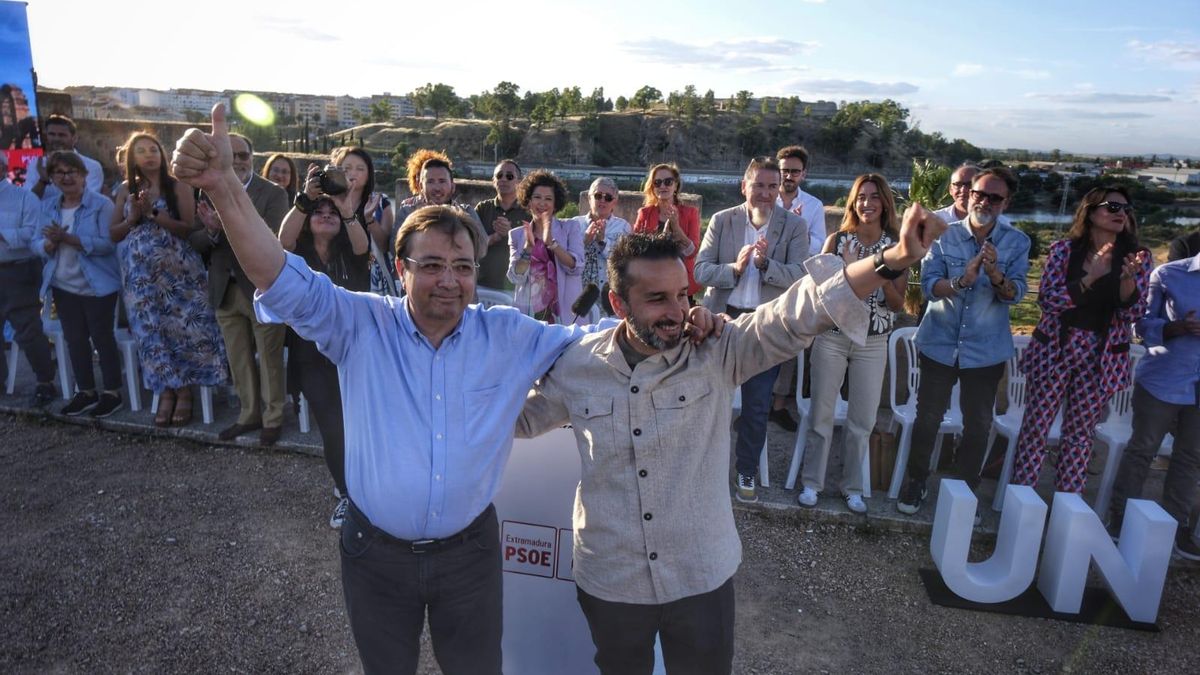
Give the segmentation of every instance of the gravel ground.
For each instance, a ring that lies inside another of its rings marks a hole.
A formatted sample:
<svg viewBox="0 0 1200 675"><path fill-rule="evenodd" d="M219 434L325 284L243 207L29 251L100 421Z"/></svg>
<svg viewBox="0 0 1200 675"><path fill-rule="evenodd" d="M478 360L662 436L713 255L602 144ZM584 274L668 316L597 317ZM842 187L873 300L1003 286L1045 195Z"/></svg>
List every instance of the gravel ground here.
<svg viewBox="0 0 1200 675"><path fill-rule="evenodd" d="M9 536L0 553L0 673L85 672L356 672L360 671L342 607L335 536L325 523L333 503L325 467L319 458L294 453L214 446L178 438L157 438L63 424L52 420L0 414L0 506ZM738 609L736 673L854 673L1063 672L1172 673L1197 672L1196 644L1200 643L1200 572L1193 566L1173 565L1166 584L1157 634L943 608L929 603L917 571L930 565L927 533L895 531L886 521L846 519L832 509L812 511L769 505L735 508L746 556L737 578ZM438 673L427 649L422 658L422 673Z"/></svg>

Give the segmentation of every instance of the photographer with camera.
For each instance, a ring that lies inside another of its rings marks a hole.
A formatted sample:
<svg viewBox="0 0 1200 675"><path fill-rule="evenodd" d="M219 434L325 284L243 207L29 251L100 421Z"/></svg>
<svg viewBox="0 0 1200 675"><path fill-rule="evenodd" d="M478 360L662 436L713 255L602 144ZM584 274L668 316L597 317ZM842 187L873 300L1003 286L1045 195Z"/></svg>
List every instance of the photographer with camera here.
<svg viewBox="0 0 1200 675"><path fill-rule="evenodd" d="M398 296L398 289L391 272L386 252L390 246L389 239L395 217L393 205L386 195L375 191L375 172L371 156L363 149L342 146L332 151L329 164L322 167L310 165L302 191L297 194L293 207L285 219L283 229L297 228L314 209L317 201L324 196L336 205L343 221L349 228L354 220L369 234L370 262L370 291L381 295Z"/></svg>
<svg viewBox="0 0 1200 675"><path fill-rule="evenodd" d="M252 305L254 286L247 278L225 236L221 221L203 197L196 212L204 227L189 235L189 242L204 258L208 267L209 298L224 340L232 378L240 403L239 417L235 423L219 432L218 439L227 441L261 428L260 441L263 446L273 445L281 436L285 395L283 354L285 331L282 325L261 323L255 317ZM242 183L255 209L273 233L277 233L287 211L287 194L284 189L254 173L252 144L247 137L230 133L233 172ZM254 357L256 350L259 356L257 364Z"/></svg>

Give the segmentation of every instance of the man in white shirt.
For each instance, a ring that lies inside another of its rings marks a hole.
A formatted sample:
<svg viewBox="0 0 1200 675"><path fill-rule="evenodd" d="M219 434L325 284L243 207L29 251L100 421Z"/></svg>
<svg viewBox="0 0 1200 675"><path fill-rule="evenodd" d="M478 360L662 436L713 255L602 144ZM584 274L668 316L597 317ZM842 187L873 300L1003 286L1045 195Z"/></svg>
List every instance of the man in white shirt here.
<svg viewBox="0 0 1200 675"><path fill-rule="evenodd" d="M26 168L26 177L24 185L40 198L44 198L48 192L53 198L59 190L51 184L49 177L44 169L45 156L59 150L75 152L82 160L87 169L86 190L100 192L102 188L104 172L99 162L78 152L75 148L78 129L72 119L64 115L52 114L47 118L43 128L42 137L44 149L44 155L30 161Z"/></svg>
<svg viewBox="0 0 1200 675"><path fill-rule="evenodd" d="M818 255L822 250L826 235L824 205L819 199L801 189L800 185L806 178L810 155L804 146L795 145L782 148L775 155L781 167L782 181L778 203L784 209L802 216L808 227L808 256ZM780 365L780 372L773 389L773 401L769 419L788 432L797 432L798 425L787 410L789 399L794 398L796 386L803 387L804 383L795 383L796 360L792 359Z"/></svg>
<svg viewBox="0 0 1200 675"><path fill-rule="evenodd" d="M770 158L756 158L750 162L742 181L742 191L746 199L744 204L715 213L701 243L695 266L695 281L708 287L702 303L713 313L726 312L734 319L777 297L805 274L803 263L809 257L807 226L803 218L780 207L777 201L781 178L780 165ZM737 499L751 503L757 500L755 483L771 405L771 391L780 367L775 365L742 383L742 411L737 425Z"/></svg>

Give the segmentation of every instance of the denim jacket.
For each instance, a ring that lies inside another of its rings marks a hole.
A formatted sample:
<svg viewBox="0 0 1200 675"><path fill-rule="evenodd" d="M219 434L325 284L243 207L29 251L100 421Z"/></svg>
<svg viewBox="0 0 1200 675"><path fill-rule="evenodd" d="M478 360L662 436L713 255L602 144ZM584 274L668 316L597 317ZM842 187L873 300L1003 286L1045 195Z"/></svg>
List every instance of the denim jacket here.
<svg viewBox="0 0 1200 675"><path fill-rule="evenodd" d="M108 198L94 191L85 190L71 230L80 240L80 266L93 292L98 296L105 296L121 290L121 280L115 245L111 240L109 232L114 205ZM42 214L39 226L30 243L30 248L45 260L41 292L43 296L48 292L57 262L57 254L47 254L44 247L45 237L41 229L53 223L61 223L61 208L62 198L60 194L42 200Z"/></svg>
<svg viewBox="0 0 1200 675"><path fill-rule="evenodd" d="M917 333L916 343L922 354L942 364L970 368L984 367L1005 361L1014 353L1009 316L1009 307L1019 302L1026 293L1030 243L1028 236L1003 221L998 221L987 238L997 250L997 264L1006 278L1016 285L1016 295L1009 301L996 296L988 277L982 270L972 287L943 298L934 298L933 286L940 279L952 280L964 273L967 264L981 248L970 228L968 219L954 224L933 244L921 265L922 290L930 301Z"/></svg>

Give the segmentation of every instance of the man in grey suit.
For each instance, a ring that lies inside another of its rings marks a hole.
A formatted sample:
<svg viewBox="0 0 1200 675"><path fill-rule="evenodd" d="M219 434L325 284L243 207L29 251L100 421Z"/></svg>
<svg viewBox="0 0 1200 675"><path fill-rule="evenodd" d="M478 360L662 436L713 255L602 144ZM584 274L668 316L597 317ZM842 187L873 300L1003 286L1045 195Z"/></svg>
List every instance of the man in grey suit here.
<svg viewBox="0 0 1200 675"><path fill-rule="evenodd" d="M781 181L781 168L775 160L763 157L751 160L742 180L741 189L746 200L744 204L716 213L704 235L696 261L695 276L697 282L708 287L703 302L712 313L725 312L734 318L776 298L805 274L803 263L808 256L808 228L804 218L777 205ZM780 367L775 366L745 381L741 386L742 408L736 427L738 437L736 446L737 498L745 502L756 502L756 479L772 397L772 389Z"/></svg>
<svg viewBox="0 0 1200 675"><path fill-rule="evenodd" d="M252 305L254 286L247 278L224 234L220 219L206 202L202 202L197 212L206 227L190 235L190 243L207 259L209 271L209 298L219 323L226 346L233 382L241 403L237 422L217 435L222 440L229 440L261 427L260 442L268 447L280 438L285 398L283 352L286 327L280 324L264 324L256 320ZM289 208L286 191L254 173L251 141L242 135L230 134L234 173L243 184L254 207L265 223L276 234ZM257 364L254 357L256 349L260 358Z"/></svg>

